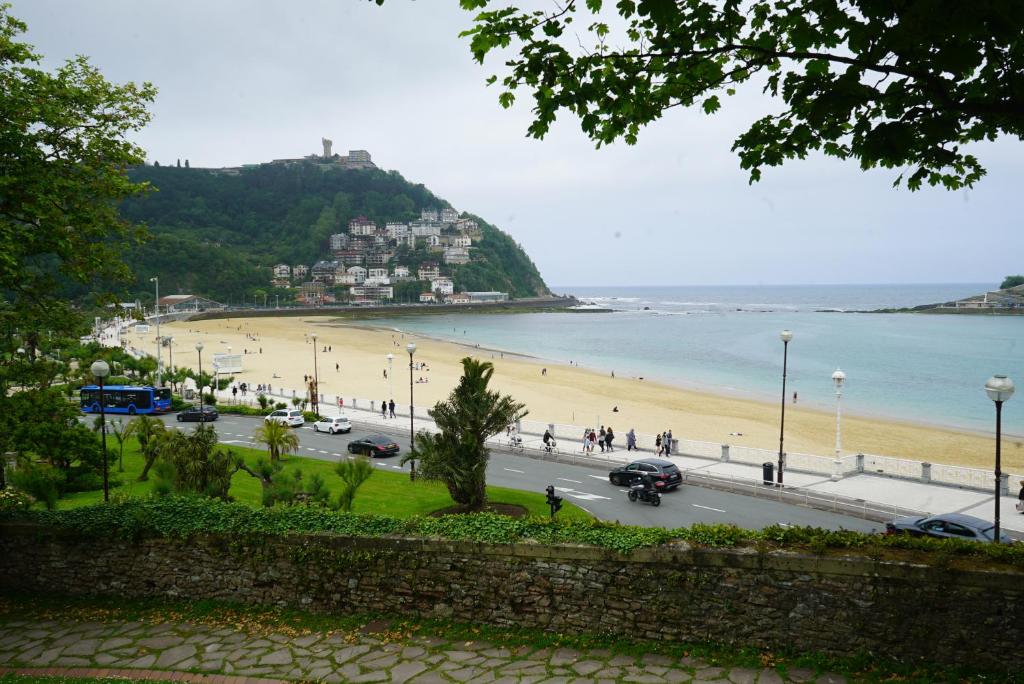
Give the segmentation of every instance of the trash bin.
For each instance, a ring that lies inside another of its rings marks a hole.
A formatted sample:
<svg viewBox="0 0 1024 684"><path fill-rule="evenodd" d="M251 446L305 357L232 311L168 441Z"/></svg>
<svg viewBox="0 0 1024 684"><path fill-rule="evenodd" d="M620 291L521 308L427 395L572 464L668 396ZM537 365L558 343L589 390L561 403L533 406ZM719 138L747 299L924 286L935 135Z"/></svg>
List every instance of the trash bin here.
<svg viewBox="0 0 1024 684"><path fill-rule="evenodd" d="M195 391L190 388L185 388L184 394L184 398L186 401L190 401L194 399L195 395Z"/></svg>
<svg viewBox="0 0 1024 684"><path fill-rule="evenodd" d="M774 485L774 463L770 462L765 462L762 464L763 472L763 485Z"/></svg>

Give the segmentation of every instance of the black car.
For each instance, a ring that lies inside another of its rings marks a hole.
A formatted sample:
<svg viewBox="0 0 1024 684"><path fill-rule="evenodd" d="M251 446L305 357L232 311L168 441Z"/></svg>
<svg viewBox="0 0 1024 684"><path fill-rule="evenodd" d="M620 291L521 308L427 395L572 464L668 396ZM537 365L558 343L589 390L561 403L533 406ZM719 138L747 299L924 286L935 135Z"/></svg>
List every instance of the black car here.
<svg viewBox="0 0 1024 684"><path fill-rule="evenodd" d="M199 407L194 406L177 413L177 420L180 422L212 422L217 420L219 416L218 412L215 408L208 406L203 406L201 412Z"/></svg>
<svg viewBox="0 0 1024 684"><path fill-rule="evenodd" d="M349 453L358 454L363 454L374 457L395 455L399 453L399 446L392 438L381 435L371 435L364 438L350 442L347 447Z"/></svg>
<svg viewBox="0 0 1024 684"><path fill-rule="evenodd" d="M614 485L627 485L645 474L649 475L652 479L656 488L661 491L667 491L675 489L682 484L682 475L678 467L673 463L666 460L653 458L633 462L629 464L611 471L609 475L609 482Z"/></svg>

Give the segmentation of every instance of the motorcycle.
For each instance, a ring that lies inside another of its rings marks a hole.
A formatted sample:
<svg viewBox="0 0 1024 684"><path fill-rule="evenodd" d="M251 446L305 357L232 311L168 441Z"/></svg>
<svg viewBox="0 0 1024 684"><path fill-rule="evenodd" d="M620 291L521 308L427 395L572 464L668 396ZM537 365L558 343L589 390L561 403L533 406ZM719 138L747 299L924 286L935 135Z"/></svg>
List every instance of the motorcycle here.
<svg viewBox="0 0 1024 684"><path fill-rule="evenodd" d="M660 506L661 500L661 494L656 490L647 488L642 481L638 481L631 484L627 496L631 502L642 501L650 504L655 507Z"/></svg>

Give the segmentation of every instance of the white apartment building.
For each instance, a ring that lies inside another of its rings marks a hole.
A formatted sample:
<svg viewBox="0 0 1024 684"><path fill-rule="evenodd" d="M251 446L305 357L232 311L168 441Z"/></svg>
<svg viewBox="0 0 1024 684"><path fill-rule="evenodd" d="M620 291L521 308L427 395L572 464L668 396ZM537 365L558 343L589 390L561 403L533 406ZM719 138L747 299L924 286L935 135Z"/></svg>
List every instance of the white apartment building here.
<svg viewBox="0 0 1024 684"><path fill-rule="evenodd" d="M309 271L308 266L301 264L293 266L292 271L293 276L298 279L307 277Z"/></svg>
<svg viewBox="0 0 1024 684"><path fill-rule="evenodd" d="M350 296L352 301L362 303L393 299L393 288L390 286L354 286L350 288Z"/></svg>
<svg viewBox="0 0 1024 684"><path fill-rule="evenodd" d="M382 286L389 285L390 281L387 269L385 268L369 268L363 285L370 286Z"/></svg>
<svg viewBox="0 0 1024 684"><path fill-rule="evenodd" d="M356 284L356 276L350 273L345 273L344 275L335 275L335 285L352 285Z"/></svg>
<svg viewBox="0 0 1024 684"><path fill-rule="evenodd" d="M347 273L353 276L356 284L361 284L365 281L367 273L367 269L363 267L359 266L352 266L347 269Z"/></svg>
<svg viewBox="0 0 1024 684"><path fill-rule="evenodd" d="M409 268L406 266L396 265L393 271L392 276L396 278L408 278L410 274Z"/></svg>
<svg viewBox="0 0 1024 684"><path fill-rule="evenodd" d="M437 222L439 219L439 212L435 209L421 209L421 215L420 220L423 222Z"/></svg>
<svg viewBox="0 0 1024 684"><path fill-rule="evenodd" d="M452 208L442 208L440 214L440 221L443 223L453 223L459 219L459 212Z"/></svg>
<svg viewBox="0 0 1024 684"><path fill-rule="evenodd" d="M439 267L435 264L425 264L420 266L417 273L417 278L420 280L431 280L431 281L440 277Z"/></svg>
<svg viewBox="0 0 1024 684"><path fill-rule="evenodd" d="M454 291L454 282L449 278L437 278L431 281L431 289L435 294L444 295L451 295Z"/></svg>
<svg viewBox="0 0 1024 684"><path fill-rule="evenodd" d="M472 244L472 238L467 235L458 235L453 237L450 244L455 247L462 247L469 248Z"/></svg>
<svg viewBox="0 0 1024 684"><path fill-rule="evenodd" d="M291 269L289 265L285 264L278 264L273 267L273 275L275 279L286 279L290 278L291 273Z"/></svg>
<svg viewBox="0 0 1024 684"><path fill-rule="evenodd" d="M397 238L397 243L399 247L404 245L413 250L416 248L416 236L411 233L404 235Z"/></svg>
<svg viewBox="0 0 1024 684"><path fill-rule="evenodd" d="M352 236L373 236L377 231L377 225L364 217L357 217L349 221L349 231Z"/></svg>
<svg viewBox="0 0 1024 684"><path fill-rule="evenodd" d="M414 222L410 224L410 229L413 235L417 237L425 237L433 235L439 236L441 231L440 225L436 223L426 222L421 221L419 222Z"/></svg>
<svg viewBox="0 0 1024 684"><path fill-rule="evenodd" d="M388 222L385 226L385 232L388 238L393 239L398 239L410 233L410 229L409 224L398 222Z"/></svg>
<svg viewBox="0 0 1024 684"><path fill-rule="evenodd" d="M464 264L469 263L470 260L469 249L465 247L448 247L444 249L444 254L443 256L445 264Z"/></svg>
<svg viewBox="0 0 1024 684"><path fill-rule="evenodd" d="M332 234L329 239L329 250L335 251L347 249L349 242L349 236L344 233L338 233L336 234Z"/></svg>

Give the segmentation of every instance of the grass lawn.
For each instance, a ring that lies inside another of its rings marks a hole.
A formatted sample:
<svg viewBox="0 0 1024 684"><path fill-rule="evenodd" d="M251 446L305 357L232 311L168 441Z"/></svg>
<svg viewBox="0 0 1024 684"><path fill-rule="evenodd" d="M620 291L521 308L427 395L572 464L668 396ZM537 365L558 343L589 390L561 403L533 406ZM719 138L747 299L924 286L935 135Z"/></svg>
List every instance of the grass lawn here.
<svg viewBox="0 0 1024 684"><path fill-rule="evenodd" d="M401 518L430 513L453 504L446 488L442 483L422 481L411 482L407 473L391 472L390 468L376 468L374 474L358 491L353 507L353 512L382 514ZM144 465L137 440L126 440L123 460L124 472L119 472L115 464L110 471L111 480L121 480L121 485L111 488L111 497L143 497L151 493L153 483L136 481ZM333 495L341 489L341 481L334 469L336 461L327 461L291 455L281 460L285 471L299 469L306 478L318 472ZM526 507L531 515L546 517L549 513L544 494L490 486L487 489L489 501L496 503L517 504ZM239 471L233 476L230 494L235 500L253 507L260 507L262 490L260 482L245 472ZM58 501L58 509L73 508L102 502L102 491L70 493ZM591 515L566 500L558 516L563 519L589 519ZM247 464L253 466L259 457L268 457L265 451L231 445L231 450L244 458ZM397 463L398 457L376 459L383 463ZM117 443L108 436L108 447L116 451Z"/></svg>

